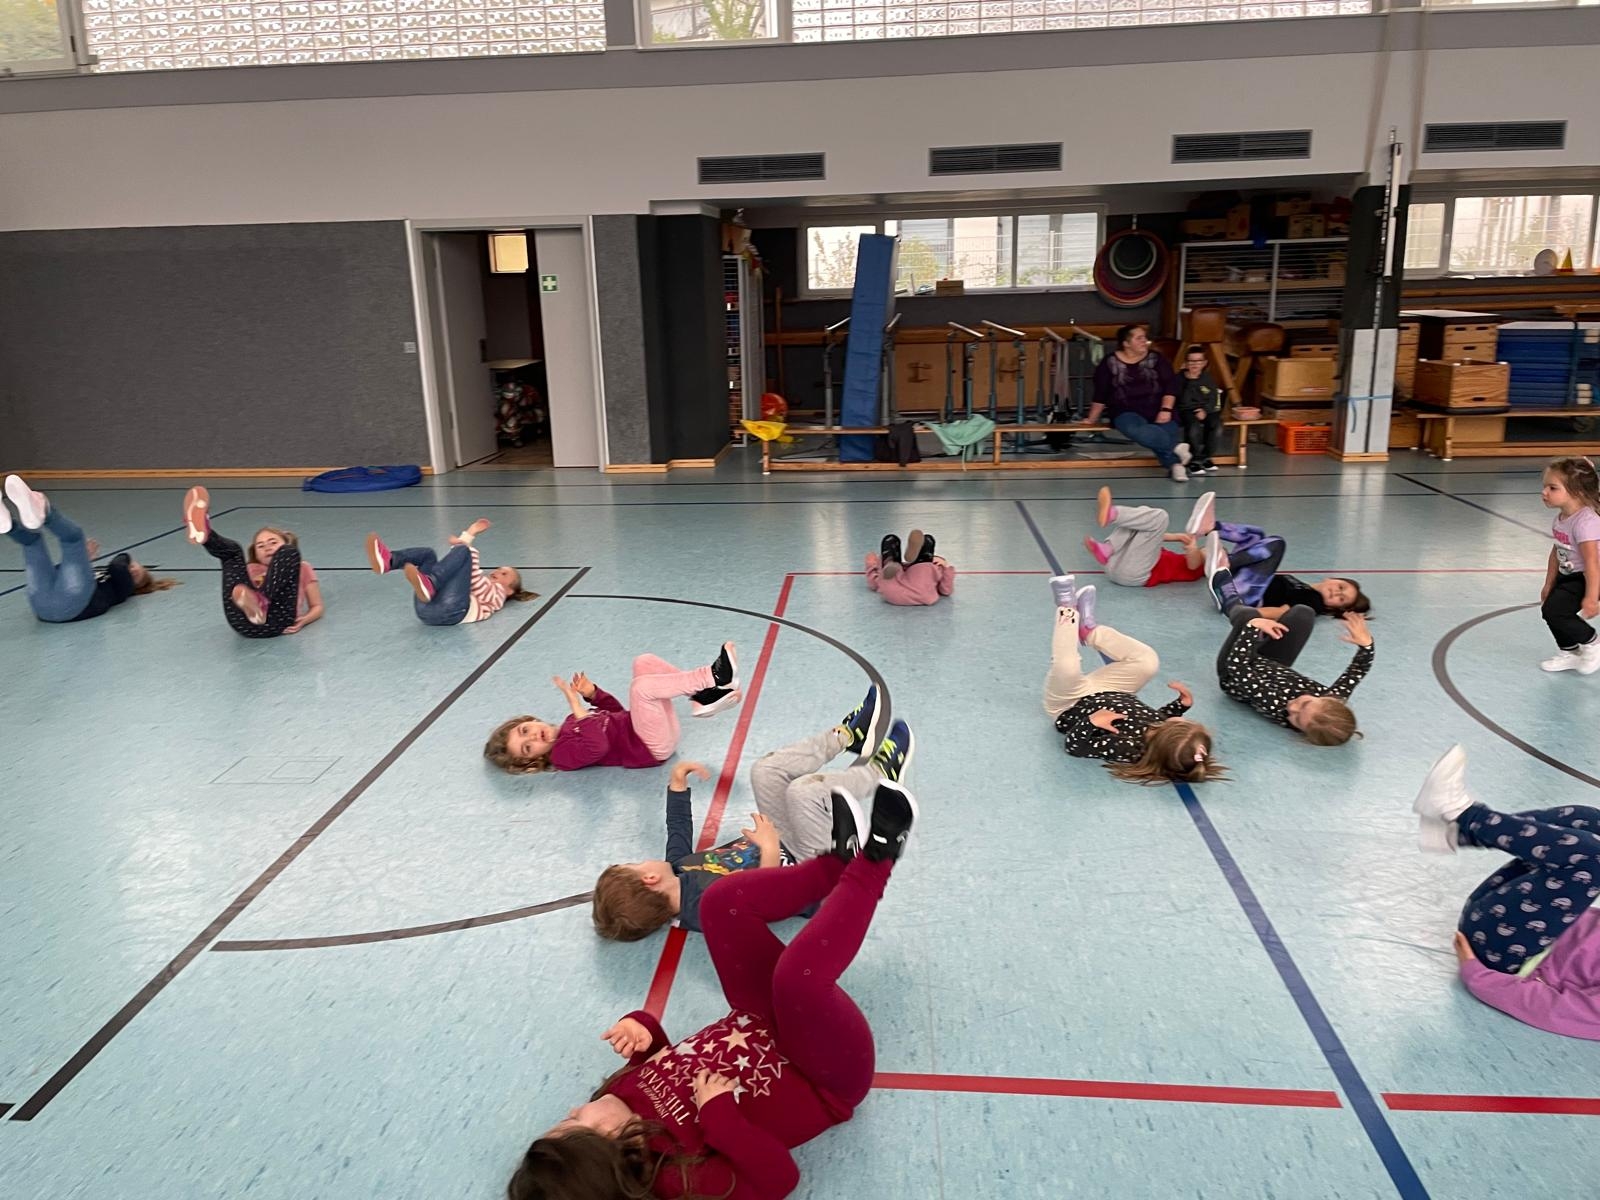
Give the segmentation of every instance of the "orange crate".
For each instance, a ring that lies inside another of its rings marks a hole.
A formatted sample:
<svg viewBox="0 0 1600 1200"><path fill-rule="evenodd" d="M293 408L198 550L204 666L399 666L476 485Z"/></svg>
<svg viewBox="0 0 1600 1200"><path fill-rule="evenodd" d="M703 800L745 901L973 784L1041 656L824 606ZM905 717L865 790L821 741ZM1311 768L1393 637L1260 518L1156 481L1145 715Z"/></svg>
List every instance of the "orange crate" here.
<svg viewBox="0 0 1600 1200"><path fill-rule="evenodd" d="M1332 430L1330 425L1298 423L1280 421L1277 426L1277 439L1278 449L1285 454L1296 455L1321 454L1331 446Z"/></svg>

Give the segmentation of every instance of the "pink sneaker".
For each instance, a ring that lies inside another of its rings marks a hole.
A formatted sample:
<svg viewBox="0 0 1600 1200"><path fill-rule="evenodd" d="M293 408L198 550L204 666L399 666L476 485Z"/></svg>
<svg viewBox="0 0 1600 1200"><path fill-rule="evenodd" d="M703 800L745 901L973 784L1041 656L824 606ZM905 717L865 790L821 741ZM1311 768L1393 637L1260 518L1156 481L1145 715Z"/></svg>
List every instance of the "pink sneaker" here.
<svg viewBox="0 0 1600 1200"><path fill-rule="evenodd" d="M1110 543L1100 541L1090 537L1085 537L1083 543L1086 548L1101 566L1105 565L1110 560Z"/></svg>
<svg viewBox="0 0 1600 1200"><path fill-rule="evenodd" d="M27 529L36 530L42 527L49 510L49 502L45 495L32 489L19 476L12 474L5 479L4 492L16 508L22 526Z"/></svg>
<svg viewBox="0 0 1600 1200"><path fill-rule="evenodd" d="M391 570L391 562L389 549L376 532L369 534L366 541L366 546L370 564L374 572L381 575L387 573Z"/></svg>
<svg viewBox="0 0 1600 1200"><path fill-rule="evenodd" d="M232 598L235 605L241 610L252 625L264 625L266 621L266 612L261 596L253 589L241 583L233 589Z"/></svg>
<svg viewBox="0 0 1600 1200"><path fill-rule="evenodd" d="M209 494L206 488L200 486L190 487L186 494L183 504L186 537L194 544L203 544L207 539L211 529L208 516L209 504Z"/></svg>
<svg viewBox="0 0 1600 1200"><path fill-rule="evenodd" d="M435 593L433 581L413 564L407 563L404 569L405 575L412 586L419 600L425 603L431 602Z"/></svg>

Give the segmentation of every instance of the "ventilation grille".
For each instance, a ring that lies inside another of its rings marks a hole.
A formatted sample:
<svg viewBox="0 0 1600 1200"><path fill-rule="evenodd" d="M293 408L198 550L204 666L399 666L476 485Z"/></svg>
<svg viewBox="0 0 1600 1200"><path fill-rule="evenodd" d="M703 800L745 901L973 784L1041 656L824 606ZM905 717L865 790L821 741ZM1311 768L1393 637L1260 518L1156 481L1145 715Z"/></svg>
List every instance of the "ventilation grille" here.
<svg viewBox="0 0 1600 1200"><path fill-rule="evenodd" d="M1560 150L1565 146L1566 121L1531 121L1526 122L1428 124L1425 128L1423 153L1547 150Z"/></svg>
<svg viewBox="0 0 1600 1200"><path fill-rule="evenodd" d="M1208 134L1173 135L1172 163L1179 163L1304 158L1310 158L1311 130L1287 130Z"/></svg>
<svg viewBox="0 0 1600 1200"><path fill-rule="evenodd" d="M929 174L934 176L1005 173L1060 170L1062 161L1062 142L1006 145L933 148L929 149Z"/></svg>
<svg viewBox="0 0 1600 1200"><path fill-rule="evenodd" d="M824 153L816 153L715 157L698 159L698 176L700 184L717 184L739 182L768 182L825 179Z"/></svg>

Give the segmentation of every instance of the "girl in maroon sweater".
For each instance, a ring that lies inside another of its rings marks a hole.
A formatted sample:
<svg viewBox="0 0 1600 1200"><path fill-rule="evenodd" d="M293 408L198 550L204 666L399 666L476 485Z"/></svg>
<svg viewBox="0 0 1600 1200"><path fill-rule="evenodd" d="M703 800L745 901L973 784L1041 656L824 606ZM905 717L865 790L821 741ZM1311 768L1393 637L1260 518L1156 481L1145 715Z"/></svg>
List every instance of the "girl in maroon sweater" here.
<svg viewBox="0 0 1600 1200"><path fill-rule="evenodd" d="M507 772L521 774L555 770L575 770L594 765L646 768L665 762L675 751L682 736L673 703L677 697L690 697L693 716L705 717L737 704L741 698L733 643L724 643L713 664L685 672L651 654L634 659L628 709L579 672L569 681L557 676L552 679L569 704L572 713L557 727L529 715L514 717L495 728L485 747L484 755Z"/></svg>
<svg viewBox="0 0 1600 1200"><path fill-rule="evenodd" d="M716 1197L720 1200L781 1200L799 1185L799 1171L789 1151L848 1118L870 1089L874 1068L874 1044L867 1020L837 982L858 951L917 814L915 801L897 785L884 780L876 788L869 834L854 798L834 789L834 850L798 866L736 872L716 881L702 897L701 917L706 943L732 1011L720 1020L674 1045L651 1014L636 1010L601 1035L628 1063L588 1101L531 1144L507 1189L508 1200L621 1200L628 1197ZM767 927L820 901L820 910L787 946Z"/></svg>

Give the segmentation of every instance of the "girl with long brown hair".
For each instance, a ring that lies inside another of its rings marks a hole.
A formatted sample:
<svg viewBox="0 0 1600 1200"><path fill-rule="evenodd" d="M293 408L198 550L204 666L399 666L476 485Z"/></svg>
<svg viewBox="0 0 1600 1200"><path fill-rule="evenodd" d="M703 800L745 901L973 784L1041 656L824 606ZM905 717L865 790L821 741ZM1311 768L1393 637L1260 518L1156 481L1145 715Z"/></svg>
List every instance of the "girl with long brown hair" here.
<svg viewBox="0 0 1600 1200"><path fill-rule="evenodd" d="M1180 781L1194 783L1222 778L1224 770L1213 756L1210 730L1184 717L1194 702L1190 689L1179 681L1168 684L1179 698L1156 710L1139 701L1137 692L1154 677L1160 662L1154 649L1094 620L1095 587L1076 588L1073 576L1057 576L1049 581L1057 604L1051 663L1044 685L1043 704L1064 737L1067 752L1076 757L1101 759L1118 779L1148 786ZM1087 645L1109 661L1085 674L1080 658L1080 646Z"/></svg>
<svg viewBox="0 0 1600 1200"><path fill-rule="evenodd" d="M209 517L209 492L197 485L187 491L183 506L186 537L221 563L223 610L230 628L242 636L255 639L294 634L324 615L320 587L314 569L303 560L297 538L288 530L265 526L256 532L248 550L213 530Z"/></svg>
<svg viewBox="0 0 1600 1200"><path fill-rule="evenodd" d="M629 1064L528 1148L507 1187L508 1200L637 1200L646 1196L779 1200L797 1188L801 1176L790 1150L849 1118L870 1089L874 1068L873 1034L864 1015L837 982L859 950L918 813L907 791L886 780L876 787L869 829L853 796L835 789L832 851L798 866L735 872L715 882L702 896L701 919L707 947L731 1011L725 1017L674 1044L651 1014L637 1010L601 1035ZM786 946L769 927L820 902L820 909Z"/></svg>

